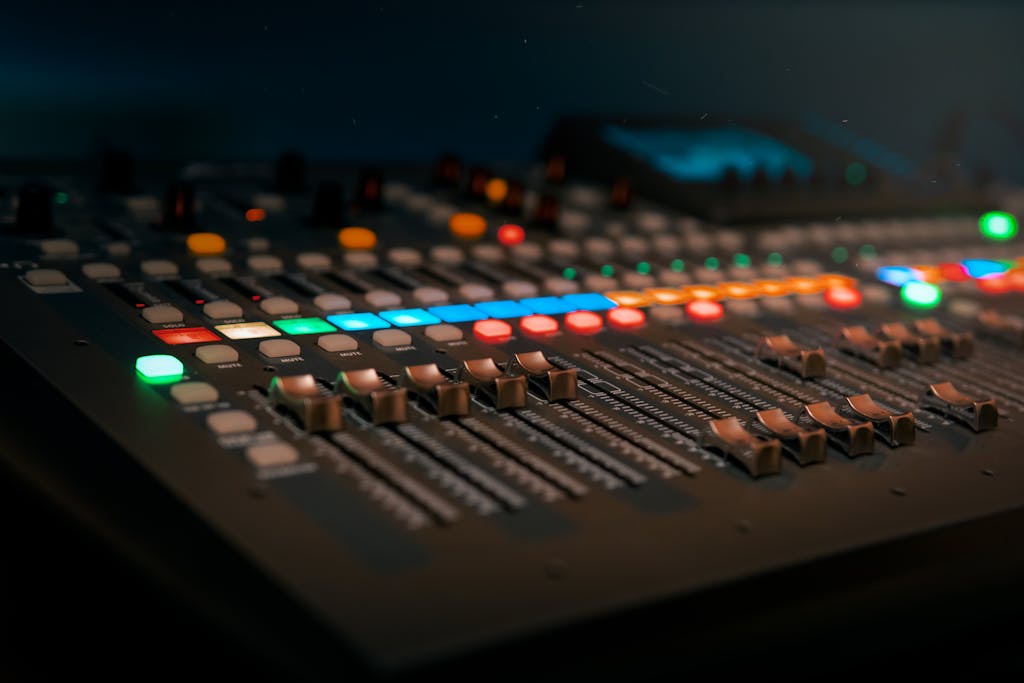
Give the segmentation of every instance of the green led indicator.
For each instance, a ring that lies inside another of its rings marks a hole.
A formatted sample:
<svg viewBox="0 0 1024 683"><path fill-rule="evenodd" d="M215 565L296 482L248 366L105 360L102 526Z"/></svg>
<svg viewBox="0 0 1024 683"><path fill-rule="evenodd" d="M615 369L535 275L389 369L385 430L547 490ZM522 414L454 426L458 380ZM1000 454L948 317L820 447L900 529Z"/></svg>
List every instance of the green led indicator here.
<svg viewBox="0 0 1024 683"><path fill-rule="evenodd" d="M1018 231L1018 223L1016 218L1011 214L1000 211L994 211L983 214L979 219L979 228L982 235L989 239L1000 241L1008 240L1014 237Z"/></svg>
<svg viewBox="0 0 1024 683"><path fill-rule="evenodd" d="M845 263L848 259L849 255L848 248L841 246L837 246L831 250L831 257L833 261L840 264Z"/></svg>
<svg viewBox="0 0 1024 683"><path fill-rule="evenodd" d="M769 265L776 266L781 266L783 263L783 256L778 252L772 252L766 257L766 261Z"/></svg>
<svg viewBox="0 0 1024 683"><path fill-rule="evenodd" d="M637 273L645 275L650 274L651 270L651 266L649 262L645 261L637 262L636 269Z"/></svg>
<svg viewBox="0 0 1024 683"><path fill-rule="evenodd" d="M566 267L562 272L563 278L570 280L575 279L577 275L576 269L571 267Z"/></svg>
<svg viewBox="0 0 1024 683"><path fill-rule="evenodd" d="M742 268L748 268L752 265L752 261L749 255L742 253L738 253L734 255L734 263L737 267Z"/></svg>
<svg viewBox="0 0 1024 683"><path fill-rule="evenodd" d="M683 260L678 258L671 261L670 265L670 269L674 272L678 273L683 272L685 268L685 264Z"/></svg>
<svg viewBox="0 0 1024 683"><path fill-rule="evenodd" d="M601 276L609 277L613 276L615 271L614 266L610 264L601 265L600 272Z"/></svg>
<svg viewBox="0 0 1024 683"><path fill-rule="evenodd" d="M274 321L272 324L286 334L293 335L299 335L323 333L327 333L336 331L335 327L321 318L306 318L289 319Z"/></svg>
<svg viewBox="0 0 1024 683"><path fill-rule="evenodd" d="M873 258L877 256L877 251L873 244L863 244L859 249L859 253L862 258Z"/></svg>
<svg viewBox="0 0 1024 683"><path fill-rule="evenodd" d="M717 270L720 266L720 262L718 258L714 257L707 257L704 262L705 267L710 270Z"/></svg>
<svg viewBox="0 0 1024 683"><path fill-rule="evenodd" d="M54 197L56 204L63 205L67 204L69 200L69 195L65 192L60 192L55 193Z"/></svg>
<svg viewBox="0 0 1024 683"><path fill-rule="evenodd" d="M924 309L928 309L936 307L941 302L942 294L941 289L933 284L911 280L901 287L900 294L901 298L905 305L911 308Z"/></svg>
<svg viewBox="0 0 1024 683"><path fill-rule="evenodd" d="M164 354L159 354L138 357L135 365L136 371L149 383L172 383L180 380L184 372L183 363L176 357Z"/></svg>
<svg viewBox="0 0 1024 683"><path fill-rule="evenodd" d="M857 162L852 162L846 166L845 173L844 173L847 184L854 186L858 186L864 183L867 178L868 172L864 164Z"/></svg>

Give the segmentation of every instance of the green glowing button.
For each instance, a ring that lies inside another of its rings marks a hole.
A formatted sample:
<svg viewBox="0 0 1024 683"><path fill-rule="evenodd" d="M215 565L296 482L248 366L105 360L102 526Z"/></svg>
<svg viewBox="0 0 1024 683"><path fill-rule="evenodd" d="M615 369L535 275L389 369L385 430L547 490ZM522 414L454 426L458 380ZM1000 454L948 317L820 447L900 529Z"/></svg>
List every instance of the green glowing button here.
<svg viewBox="0 0 1024 683"><path fill-rule="evenodd" d="M563 270L562 274L563 278L571 280L576 278L577 272L575 268L567 267Z"/></svg>
<svg viewBox="0 0 1024 683"><path fill-rule="evenodd" d="M614 266L610 264L601 265L600 272L601 276L609 277L613 276L615 271Z"/></svg>
<svg viewBox="0 0 1024 683"><path fill-rule="evenodd" d="M859 253L861 257L866 258L873 258L877 255L877 251L873 244L863 244L859 249Z"/></svg>
<svg viewBox="0 0 1024 683"><path fill-rule="evenodd" d="M847 183L853 186L858 186L864 183L867 178L868 172L866 166L859 162L852 162L846 166L844 175Z"/></svg>
<svg viewBox="0 0 1024 683"><path fill-rule="evenodd" d="M936 307L941 302L942 294L941 289L933 284L912 280L905 283L901 288L900 294L901 298L905 305L911 308L924 309L928 309Z"/></svg>
<svg viewBox="0 0 1024 683"><path fill-rule="evenodd" d="M1016 218L1011 214L1000 211L994 211L983 214L979 219L979 228L982 235L989 239L1002 241L1011 239L1018 233L1018 223Z"/></svg>
<svg viewBox="0 0 1024 683"><path fill-rule="evenodd" d="M337 328L322 319L314 317L302 318L279 320L273 322L272 324L286 334L298 335L335 332Z"/></svg>
<svg viewBox="0 0 1024 683"><path fill-rule="evenodd" d="M771 252L766 258L767 264L775 266L779 266L783 264L783 256L778 252Z"/></svg>
<svg viewBox="0 0 1024 683"><path fill-rule="evenodd" d="M720 266L720 262L718 258L714 257L709 257L705 259L704 265L707 269L712 270L717 270Z"/></svg>
<svg viewBox="0 0 1024 683"><path fill-rule="evenodd" d="M637 262L636 269L637 273L645 275L651 273L651 266L649 262L645 261Z"/></svg>
<svg viewBox="0 0 1024 683"><path fill-rule="evenodd" d="M842 263L846 262L849 256L848 248L841 246L836 246L831 251L831 256L834 262L838 263Z"/></svg>
<svg viewBox="0 0 1024 683"><path fill-rule="evenodd" d="M671 261L670 267L673 272L683 272L685 268L685 264L683 260L678 258Z"/></svg>
<svg viewBox="0 0 1024 683"><path fill-rule="evenodd" d="M147 381L156 383L173 382L178 381L184 373L183 363L177 358L171 355L163 354L138 356L135 366L138 373Z"/></svg>
<svg viewBox="0 0 1024 683"><path fill-rule="evenodd" d="M734 263L737 267L742 268L748 268L752 265L752 261L750 256L744 253L738 253L734 255Z"/></svg>

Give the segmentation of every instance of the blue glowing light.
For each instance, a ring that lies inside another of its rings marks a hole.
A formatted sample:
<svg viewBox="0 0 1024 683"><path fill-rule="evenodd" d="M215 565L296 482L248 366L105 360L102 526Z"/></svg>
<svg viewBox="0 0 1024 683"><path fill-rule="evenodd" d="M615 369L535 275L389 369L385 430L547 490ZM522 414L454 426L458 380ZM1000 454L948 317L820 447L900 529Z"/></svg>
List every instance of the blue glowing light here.
<svg viewBox="0 0 1024 683"><path fill-rule="evenodd" d="M441 322L440 318L422 309L404 309L400 310L394 310L384 311L379 314L381 318L385 319L393 325L400 327L435 324Z"/></svg>
<svg viewBox="0 0 1024 683"><path fill-rule="evenodd" d="M876 274L879 280L894 286L901 286L910 281L915 280L920 278L920 274L915 269L905 266L885 266L877 269Z"/></svg>
<svg viewBox="0 0 1024 683"><path fill-rule="evenodd" d="M1008 270L1008 266L1004 263L997 261L985 259L967 259L961 262L969 276L973 278L982 278L998 276L1004 273Z"/></svg>

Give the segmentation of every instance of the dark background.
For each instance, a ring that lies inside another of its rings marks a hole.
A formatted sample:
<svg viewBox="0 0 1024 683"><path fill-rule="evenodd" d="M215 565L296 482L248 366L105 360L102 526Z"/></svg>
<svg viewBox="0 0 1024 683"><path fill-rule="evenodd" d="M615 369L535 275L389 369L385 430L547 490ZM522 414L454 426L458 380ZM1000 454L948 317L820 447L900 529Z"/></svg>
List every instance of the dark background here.
<svg viewBox="0 0 1024 683"><path fill-rule="evenodd" d="M957 112L965 118L962 139L954 163L970 171L987 165L1000 177L1024 180L1018 158L1024 150L1023 4L1010 1L936 2L738 2L547 0L400 3L380 2L285 2L7 3L0 30L0 157L88 157L102 142L128 146L143 158L271 158L289 146L321 159L419 160L450 149L473 159L524 160L531 157L552 121L561 114L682 114L719 119L759 117L787 120L812 112L847 125L921 162L930 159L944 124Z"/></svg>

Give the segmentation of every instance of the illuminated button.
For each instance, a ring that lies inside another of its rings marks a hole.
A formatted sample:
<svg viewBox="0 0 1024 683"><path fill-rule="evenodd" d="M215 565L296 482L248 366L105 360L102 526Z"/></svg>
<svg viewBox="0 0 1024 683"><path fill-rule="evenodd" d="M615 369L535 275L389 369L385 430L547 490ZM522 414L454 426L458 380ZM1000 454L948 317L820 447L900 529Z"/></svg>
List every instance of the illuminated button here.
<svg viewBox="0 0 1024 683"><path fill-rule="evenodd" d="M230 273L233 269L231 262L224 258L218 257L204 257L196 260L195 265L196 269L202 273L209 275Z"/></svg>
<svg viewBox="0 0 1024 683"><path fill-rule="evenodd" d="M826 303L833 308L840 310L845 310L854 309L860 306L862 301L862 295L856 288L847 286L833 286L825 290L824 297Z"/></svg>
<svg viewBox="0 0 1024 683"><path fill-rule="evenodd" d="M552 276L545 279L542 284L544 291L550 294L557 295L561 295L575 293L579 291L579 285L577 282L561 277Z"/></svg>
<svg viewBox="0 0 1024 683"><path fill-rule="evenodd" d="M683 290L688 297L698 300L708 300L713 301L722 297L721 291L716 287L708 285L692 285L684 288Z"/></svg>
<svg viewBox="0 0 1024 683"><path fill-rule="evenodd" d="M184 365L180 360L173 356L165 354L158 354L138 357L135 364L136 371L144 378L151 381L175 381L181 377L184 372Z"/></svg>
<svg viewBox="0 0 1024 683"><path fill-rule="evenodd" d="M224 435L255 432L258 427L258 422L252 414L243 410L234 409L214 412L207 415L206 422L208 429L218 435Z"/></svg>
<svg viewBox="0 0 1024 683"><path fill-rule="evenodd" d="M259 272L274 272L283 270L284 266L282 259L276 256L268 254L257 254L248 257L247 264L250 269Z"/></svg>
<svg viewBox="0 0 1024 683"><path fill-rule="evenodd" d="M73 240L65 238L53 238L51 239L45 239L40 242L40 249L43 254L47 256L62 257L72 257L78 254L80 249L78 244Z"/></svg>
<svg viewBox="0 0 1024 683"><path fill-rule="evenodd" d="M531 282L524 280L510 280L502 284L502 293L509 297L516 298L534 297L538 292L538 287Z"/></svg>
<svg viewBox="0 0 1024 683"><path fill-rule="evenodd" d="M593 311L597 311L610 309L616 307L616 303L603 295L597 293L568 294L561 298L572 310Z"/></svg>
<svg viewBox="0 0 1024 683"><path fill-rule="evenodd" d="M481 320L487 317L486 314L467 304L457 304L453 305L439 306L429 308L428 312L436 316L446 323L466 322L471 321Z"/></svg>
<svg viewBox="0 0 1024 683"><path fill-rule="evenodd" d="M494 290L488 286L477 283L469 283L459 286L458 291L460 295L467 300L472 301L481 301L487 299L493 298L495 294Z"/></svg>
<svg viewBox="0 0 1024 683"><path fill-rule="evenodd" d="M245 453L247 460L256 467L278 467L296 463L299 459L299 452L292 444L282 441L254 444L247 447Z"/></svg>
<svg viewBox="0 0 1024 683"><path fill-rule="evenodd" d="M217 389L209 383L197 381L175 383L170 389L170 394L179 404L186 405L214 402L218 399L219 395Z"/></svg>
<svg viewBox="0 0 1024 683"><path fill-rule="evenodd" d="M511 325L503 321L490 319L492 320L481 320L474 323L473 330L475 337L484 343L493 344L497 344L506 342L511 338L512 332Z"/></svg>
<svg viewBox="0 0 1024 683"><path fill-rule="evenodd" d="M443 323L428 326L424 330L424 334L433 341L438 342L449 342L462 340L464 335L462 329L450 324Z"/></svg>
<svg viewBox="0 0 1024 683"><path fill-rule="evenodd" d="M552 315L566 313L576 309L563 299L555 296L548 297L540 297L521 299L519 303L529 308L534 313L546 315Z"/></svg>
<svg viewBox="0 0 1024 683"><path fill-rule="evenodd" d="M143 309L141 314L144 319L152 324L160 324L181 322L184 316L181 310L169 304L157 304L159 305L149 306Z"/></svg>
<svg viewBox="0 0 1024 683"><path fill-rule="evenodd" d="M231 346L220 344L212 344L201 346L196 348L195 353L196 357L204 363L209 364L233 363L239 361L239 354L237 350Z"/></svg>
<svg viewBox="0 0 1024 683"><path fill-rule="evenodd" d="M116 265L111 263L99 262L87 263L82 266L82 271L89 279L100 279L117 278L121 276L121 269Z"/></svg>
<svg viewBox="0 0 1024 683"><path fill-rule="evenodd" d="M328 321L345 331L379 329L389 327L389 323L375 315L371 313L351 313L349 314L341 314L331 315L327 317Z"/></svg>
<svg viewBox="0 0 1024 683"><path fill-rule="evenodd" d="M529 308L511 300L503 300L499 301L485 302L476 304L476 308L491 318L499 318L522 317L528 315L532 312Z"/></svg>
<svg viewBox="0 0 1024 683"><path fill-rule="evenodd" d="M299 356L301 352L300 346L291 340L283 339L274 339L260 342L259 347L259 352L265 356L271 358L275 358Z"/></svg>
<svg viewBox="0 0 1024 683"><path fill-rule="evenodd" d="M321 252L304 252L296 255L296 263L300 268L317 271L328 270L331 266L331 260L329 255Z"/></svg>
<svg viewBox="0 0 1024 683"><path fill-rule="evenodd" d="M259 338L280 336L281 332L262 322L250 322L246 323L235 323L215 326L215 329L228 338L233 340Z"/></svg>
<svg viewBox="0 0 1024 683"><path fill-rule="evenodd" d="M148 276L157 277L176 275L179 271L178 265L169 260L163 259L149 259L141 262L140 267L141 271Z"/></svg>
<svg viewBox="0 0 1024 683"><path fill-rule="evenodd" d="M260 308L266 313L270 315L281 315L294 314L299 311L299 306L294 300L281 296L273 296L265 299L260 302Z"/></svg>
<svg viewBox="0 0 1024 683"><path fill-rule="evenodd" d="M709 322L716 321L722 318L724 314L724 310L722 305L716 301L701 299L697 299L687 303L685 308L688 317L693 320L700 322Z"/></svg>
<svg viewBox="0 0 1024 683"><path fill-rule="evenodd" d="M308 318L298 318L274 321L273 325L287 334L294 335L316 334L321 333L331 332L335 330L334 326L319 318L313 317Z"/></svg>
<svg viewBox="0 0 1024 683"><path fill-rule="evenodd" d="M346 249L361 250L367 250L372 249L376 246L377 238L375 232L365 227L352 226L341 229L338 234L338 241L341 247Z"/></svg>
<svg viewBox="0 0 1024 683"><path fill-rule="evenodd" d="M450 245L439 245L430 248L429 255L430 260L444 265L455 266L462 264L465 260L465 255L462 249L456 246Z"/></svg>
<svg viewBox="0 0 1024 683"><path fill-rule="evenodd" d="M358 347L358 341L354 338L348 335L337 333L339 334L328 334L321 337L317 340L317 345L324 350L330 352L344 352L356 350Z"/></svg>
<svg viewBox="0 0 1024 683"><path fill-rule="evenodd" d="M500 204L505 198L508 193L509 186L507 180L500 178L491 178L484 184L484 194L491 204Z"/></svg>
<svg viewBox="0 0 1024 683"><path fill-rule="evenodd" d="M486 220L478 214L472 213L456 213L449 218L448 225L452 235L458 238L471 240L478 239L484 235L487 227Z"/></svg>
<svg viewBox="0 0 1024 683"><path fill-rule="evenodd" d="M401 305L402 301L401 296L391 290L376 289L368 291L364 296L367 302L371 306L379 308Z"/></svg>
<svg viewBox="0 0 1024 683"><path fill-rule="evenodd" d="M433 324L441 322L441 319L422 309L403 309L381 312L380 316L395 326L400 327L423 325Z"/></svg>
<svg viewBox="0 0 1024 683"><path fill-rule="evenodd" d="M242 317L243 313L241 306L233 302L226 300L218 300L205 303L203 307L203 314L211 318L217 320Z"/></svg>
<svg viewBox="0 0 1024 683"><path fill-rule="evenodd" d="M318 308L324 311L346 310L351 308L351 300L342 295L333 293L325 293L314 297L313 304Z"/></svg>
<svg viewBox="0 0 1024 683"><path fill-rule="evenodd" d="M497 232L497 239L502 245L510 247L522 243L525 238L525 231L521 226L514 224L505 224L500 227Z"/></svg>
<svg viewBox="0 0 1024 683"><path fill-rule="evenodd" d="M651 301L647 295L641 292L633 291L615 291L604 294L609 298L620 306L635 307L648 305Z"/></svg>
<svg viewBox="0 0 1024 683"><path fill-rule="evenodd" d="M423 260L422 253L417 249L406 247L396 247L388 250L387 255L389 262L400 267L411 268L415 268L421 266Z"/></svg>
<svg viewBox="0 0 1024 683"><path fill-rule="evenodd" d="M522 330L526 333L537 336L546 336L554 333L558 331L559 327L558 321L550 316L535 314L522 318L519 323Z"/></svg>
<svg viewBox="0 0 1024 683"><path fill-rule="evenodd" d="M178 328L158 330L154 330L153 334L166 344L174 345L200 343L214 341L218 341L219 337L208 329L201 327L192 327L190 328Z"/></svg>
<svg viewBox="0 0 1024 683"><path fill-rule="evenodd" d="M446 290L436 287L425 286L416 288L412 292L413 298L418 302L425 305L431 305L442 304L448 301L450 297Z"/></svg>
<svg viewBox="0 0 1024 683"><path fill-rule="evenodd" d="M609 324L615 328L623 330L635 329L644 325L646 321L646 316L644 311L636 308L620 307L608 311L607 316Z"/></svg>
<svg viewBox="0 0 1024 683"><path fill-rule="evenodd" d="M690 297L681 290L672 288L649 288L644 291L648 298L654 303L668 306L685 304Z"/></svg>
<svg viewBox="0 0 1024 683"><path fill-rule="evenodd" d="M266 219L266 210L258 207L246 209L244 216L247 222L261 222Z"/></svg>
<svg viewBox="0 0 1024 683"><path fill-rule="evenodd" d="M68 283L68 279L64 273L58 270L50 269L36 269L27 272L24 277L25 281L30 285L38 287L64 285Z"/></svg>
<svg viewBox="0 0 1024 683"><path fill-rule="evenodd" d="M600 315L590 311L583 310L573 312L566 315L564 320L566 328L577 334L586 335L593 334L599 331L603 328L603 320Z"/></svg>
<svg viewBox="0 0 1024 683"><path fill-rule="evenodd" d="M208 232L191 233L186 239L186 245L189 251L195 255L208 256L214 256L222 254L226 249L226 241L222 236L216 233Z"/></svg>
<svg viewBox="0 0 1024 683"><path fill-rule="evenodd" d="M412 343L412 338L408 333L397 329L382 329L374 332L372 339L378 345L384 347L390 347L407 346Z"/></svg>

